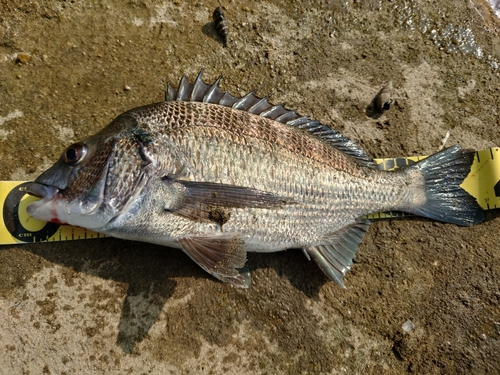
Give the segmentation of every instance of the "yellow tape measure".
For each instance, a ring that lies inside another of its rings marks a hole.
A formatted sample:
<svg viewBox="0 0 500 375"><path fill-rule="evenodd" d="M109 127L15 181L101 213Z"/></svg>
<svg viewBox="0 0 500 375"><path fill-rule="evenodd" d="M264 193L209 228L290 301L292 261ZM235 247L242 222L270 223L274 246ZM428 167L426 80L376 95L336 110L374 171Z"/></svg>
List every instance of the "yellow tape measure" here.
<svg viewBox="0 0 500 375"><path fill-rule="evenodd" d="M0 221L0 244L31 243L45 241L61 241L81 239L106 237L104 235L82 228L52 223L47 223L36 220L29 216L25 208L31 203L39 199L39 198L28 195L25 190L26 186L29 182L9 181L0 181L0 206L2 209L2 217Z"/></svg>
<svg viewBox="0 0 500 375"><path fill-rule="evenodd" d="M485 210L500 208L500 148L491 148L485 150L477 151L471 170L468 176L460 186L477 199L481 207Z"/></svg>
<svg viewBox="0 0 500 375"><path fill-rule="evenodd" d="M500 148L492 148L483 150L476 151L474 161L471 167L470 173L461 185L467 192L476 198L480 206L485 210L500 208ZM390 170L395 168L408 166L426 158L426 156L414 156L412 157L389 158L383 159L374 159L381 169L386 170ZM381 219L408 216L413 215L401 212L385 212L367 215L367 219Z"/></svg>
<svg viewBox="0 0 500 375"><path fill-rule="evenodd" d="M0 221L0 244L31 243L45 241L61 241L105 237L104 235L82 228L38 221L30 217L26 211L27 205L39 199L25 193L25 187L30 182L8 181L0 181L0 207L2 207L2 217ZM500 208L500 148L492 148L484 150L477 151L470 173L461 186L476 198L481 207L485 210ZM425 158L424 156L375 159L380 169L387 170L411 165ZM380 219L407 216L411 215L399 212L374 213L366 217L370 219Z"/></svg>

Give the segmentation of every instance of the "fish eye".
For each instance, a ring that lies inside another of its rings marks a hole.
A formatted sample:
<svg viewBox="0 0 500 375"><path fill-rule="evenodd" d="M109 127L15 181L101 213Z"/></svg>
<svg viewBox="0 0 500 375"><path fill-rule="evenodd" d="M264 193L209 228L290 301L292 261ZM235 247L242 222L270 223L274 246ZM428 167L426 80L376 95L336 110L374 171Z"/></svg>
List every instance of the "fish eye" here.
<svg viewBox="0 0 500 375"><path fill-rule="evenodd" d="M69 165L74 165L78 164L81 160L83 160L87 152L87 147L85 144L81 143L77 143L70 146L64 151L63 156L65 163Z"/></svg>

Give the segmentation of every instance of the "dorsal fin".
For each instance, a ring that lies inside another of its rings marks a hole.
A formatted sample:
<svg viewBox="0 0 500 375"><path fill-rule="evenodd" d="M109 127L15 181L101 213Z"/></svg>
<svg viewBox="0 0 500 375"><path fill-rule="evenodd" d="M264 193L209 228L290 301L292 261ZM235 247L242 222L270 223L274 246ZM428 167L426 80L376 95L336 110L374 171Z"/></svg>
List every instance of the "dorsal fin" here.
<svg viewBox="0 0 500 375"><path fill-rule="evenodd" d="M227 92L223 92L219 87L220 77L212 84L203 83L202 77L204 70L202 68L193 85L183 74L177 90L168 83L165 95L165 101L191 101L216 104L247 112L271 119L284 124L301 129L328 142L334 147L346 154L354 158L359 164L367 166L375 166L372 159L365 152L365 151L354 142L337 131L307 117L302 116L293 111L286 108L284 104L278 105L274 105L268 102L267 98L262 98L258 97L252 92L240 98L234 96Z"/></svg>

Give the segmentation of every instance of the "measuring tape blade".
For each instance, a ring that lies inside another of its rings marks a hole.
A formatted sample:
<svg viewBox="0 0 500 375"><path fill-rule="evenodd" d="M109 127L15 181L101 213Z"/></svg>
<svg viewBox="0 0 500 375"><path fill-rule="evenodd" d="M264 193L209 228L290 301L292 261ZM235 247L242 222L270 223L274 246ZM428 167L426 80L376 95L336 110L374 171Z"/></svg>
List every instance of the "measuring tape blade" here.
<svg viewBox="0 0 500 375"><path fill-rule="evenodd" d="M484 150L476 151L473 163L469 174L460 186L476 199L479 205L485 210L500 208L500 148L490 148ZM402 157L396 158L374 159L380 169L385 170L390 170L415 164L417 162L426 158L426 156L415 156L411 157ZM402 217L414 215L401 212L385 212L367 215L366 218L371 219L378 219Z"/></svg>
<svg viewBox="0 0 500 375"><path fill-rule="evenodd" d="M44 222L36 220L28 215L26 208L29 204L39 199L26 193L26 186L31 182L7 181L0 181L0 206L2 210L2 217L0 221L0 245L5 244L28 243L55 241L61 241L81 239L106 237L104 235L83 228Z"/></svg>
<svg viewBox="0 0 500 375"><path fill-rule="evenodd" d="M476 198L481 207L485 210L500 208L500 148L492 148L475 152L475 159L468 176L460 186Z"/></svg>
<svg viewBox="0 0 500 375"><path fill-rule="evenodd" d="M38 221L29 216L26 211L27 205L39 199L39 198L28 195L25 190L29 182L9 181L0 181L0 207L2 207L2 220L0 220L0 244L32 243L46 241L60 241L106 237L104 235L82 228ZM491 148L476 152L474 161L469 174L461 185L467 192L476 198L480 206L485 210L500 208L500 148ZM380 169L387 170L412 165L426 157L424 156L375 159ZM384 212L367 215L367 219L382 219L404 217L413 215L401 212Z"/></svg>

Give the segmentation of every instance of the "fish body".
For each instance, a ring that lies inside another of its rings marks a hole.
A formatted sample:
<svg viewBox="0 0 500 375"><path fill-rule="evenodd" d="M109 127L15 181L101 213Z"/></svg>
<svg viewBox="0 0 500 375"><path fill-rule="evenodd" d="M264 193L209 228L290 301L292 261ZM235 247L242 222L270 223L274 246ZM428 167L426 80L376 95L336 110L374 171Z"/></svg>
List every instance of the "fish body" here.
<svg viewBox="0 0 500 375"><path fill-rule="evenodd" d="M217 80L213 85L203 82L200 74L193 85L184 76L177 90L168 85L166 101L134 109L119 116L99 133L67 148L57 163L28 185L28 191L43 199L28 206L28 213L39 220L72 224L120 238L148 242L182 249L205 270L219 279L240 287L250 286L250 275L245 266L246 252L272 252L292 248L302 248L308 257L313 258L329 278L341 284L369 223L363 216L371 213L394 210L408 212L461 225L471 225L483 220L483 213L475 200L458 186L469 172L474 153L456 146L436 154L413 166L390 172L378 170L372 161L360 147L336 131L281 106L275 106L251 93L239 99L219 89Z"/></svg>

